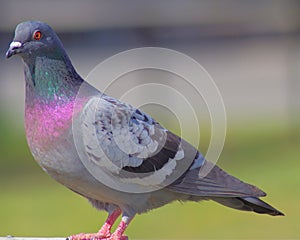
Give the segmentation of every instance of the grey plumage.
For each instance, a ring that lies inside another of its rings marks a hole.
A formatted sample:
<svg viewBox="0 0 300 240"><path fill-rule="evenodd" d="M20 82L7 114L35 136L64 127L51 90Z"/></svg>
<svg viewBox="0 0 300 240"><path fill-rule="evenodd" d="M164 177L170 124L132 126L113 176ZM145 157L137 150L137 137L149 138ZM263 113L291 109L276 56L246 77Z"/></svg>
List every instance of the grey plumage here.
<svg viewBox="0 0 300 240"><path fill-rule="evenodd" d="M275 215L284 215L258 198L265 196L264 192L252 185L247 184L228 174L205 159L200 152L188 143L163 127L148 115L130 105L108 96L98 91L88 84L77 74L54 31L46 23L30 21L21 24L17 27L14 40L7 53L7 58L18 53L23 58L25 66L26 94L26 130L28 142L33 155L42 168L59 182L88 199L96 208L105 210L110 213L119 208L123 211L123 219L127 225L134 215L162 206L175 200L189 201L213 200L231 208ZM130 185L135 186L134 192L117 190ZM113 188L98 180L105 175ZM199 173L206 168L211 168L210 172L204 177ZM33 37L37 30L43 35L39 40ZM153 186L153 191L141 191L149 187ZM121 229L117 239L122 239L122 233ZM79 89L83 95L77 97Z"/></svg>

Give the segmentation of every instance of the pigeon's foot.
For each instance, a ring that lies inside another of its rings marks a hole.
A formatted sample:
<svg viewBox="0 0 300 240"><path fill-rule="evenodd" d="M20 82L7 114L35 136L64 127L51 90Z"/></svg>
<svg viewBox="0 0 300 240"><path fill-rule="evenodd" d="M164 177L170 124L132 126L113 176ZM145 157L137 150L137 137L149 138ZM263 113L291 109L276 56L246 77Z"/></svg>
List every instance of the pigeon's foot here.
<svg viewBox="0 0 300 240"><path fill-rule="evenodd" d="M80 234L72 235L66 238L66 240L91 240L95 238L96 234L97 233L78 233Z"/></svg>
<svg viewBox="0 0 300 240"><path fill-rule="evenodd" d="M106 240L128 240L128 237L124 235L123 234L120 238L120 236L115 236L113 235L108 238L105 238L105 239ZM99 240L100 239L93 239L95 240ZM101 239L101 240L105 240L103 239Z"/></svg>
<svg viewBox="0 0 300 240"><path fill-rule="evenodd" d="M126 222L130 222L129 221L126 217L124 221L123 219L113 234L111 234L111 229L116 220L120 215L122 211L118 208L111 211L110 212L108 217L106 221L99 231L96 233L82 233L74 235L71 236L66 239L69 240L128 240L128 237L124 235L123 234L125 230L128 225Z"/></svg>
<svg viewBox="0 0 300 240"><path fill-rule="evenodd" d="M128 240L128 237L124 235L123 234L126 229L128 225L128 223L130 220L125 217L126 218L122 218L122 220L115 231L108 239L111 240Z"/></svg>
<svg viewBox="0 0 300 240"><path fill-rule="evenodd" d="M128 237L124 235L120 236L117 234L119 233L115 234L115 233L111 235L110 234L107 236L101 235L98 233L79 233L81 234L72 235L65 239L68 240L128 240Z"/></svg>

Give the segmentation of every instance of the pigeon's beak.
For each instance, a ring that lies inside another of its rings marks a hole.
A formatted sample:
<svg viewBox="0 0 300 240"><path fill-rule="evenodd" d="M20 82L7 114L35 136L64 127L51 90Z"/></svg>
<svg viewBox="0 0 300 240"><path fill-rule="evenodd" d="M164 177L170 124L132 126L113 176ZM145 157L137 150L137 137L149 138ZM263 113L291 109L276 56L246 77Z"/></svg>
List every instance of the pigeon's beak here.
<svg viewBox="0 0 300 240"><path fill-rule="evenodd" d="M10 58L11 56L21 52L22 44L23 43L16 41L12 41L9 47L9 48L6 53L6 58Z"/></svg>

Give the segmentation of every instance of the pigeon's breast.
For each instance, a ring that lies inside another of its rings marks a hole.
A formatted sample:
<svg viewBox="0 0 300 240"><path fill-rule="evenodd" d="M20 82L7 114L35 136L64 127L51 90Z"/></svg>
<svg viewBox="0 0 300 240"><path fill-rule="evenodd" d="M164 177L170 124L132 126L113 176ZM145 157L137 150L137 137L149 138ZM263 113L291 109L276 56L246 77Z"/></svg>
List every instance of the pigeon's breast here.
<svg viewBox="0 0 300 240"><path fill-rule="evenodd" d="M25 111L25 125L27 141L33 156L40 166L49 174L58 181L67 186L71 187L70 179L79 177L83 167L79 159L74 143L72 125L73 118L78 117L81 108L84 103L84 100L76 102L75 106L72 101L63 103L43 104L37 102L29 106L27 104Z"/></svg>
<svg viewBox="0 0 300 240"><path fill-rule="evenodd" d="M36 101L32 104L26 106L25 113L25 127L27 139L29 145L33 154L38 151L42 153L53 150L60 142L65 140L69 134L69 132L72 128L72 119L77 116L81 108L84 101L82 100L82 104L77 102L75 108L74 101L61 102L56 101L45 103L38 101Z"/></svg>

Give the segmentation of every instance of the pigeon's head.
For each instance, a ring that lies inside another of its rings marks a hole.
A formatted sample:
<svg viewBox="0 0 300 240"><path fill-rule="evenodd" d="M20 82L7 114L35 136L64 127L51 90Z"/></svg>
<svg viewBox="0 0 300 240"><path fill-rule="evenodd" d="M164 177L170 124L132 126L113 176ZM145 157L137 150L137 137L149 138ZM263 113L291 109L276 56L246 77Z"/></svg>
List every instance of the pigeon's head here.
<svg viewBox="0 0 300 240"><path fill-rule="evenodd" d="M13 40L10 45L8 50L6 53L6 57L8 58L16 54L20 55L23 59L27 59L34 58L38 56L51 56L54 58L58 58L64 55L64 51L61 43L55 32L54 32L50 26L45 23L38 21L26 21L18 24L15 30L15 35Z"/></svg>

